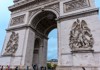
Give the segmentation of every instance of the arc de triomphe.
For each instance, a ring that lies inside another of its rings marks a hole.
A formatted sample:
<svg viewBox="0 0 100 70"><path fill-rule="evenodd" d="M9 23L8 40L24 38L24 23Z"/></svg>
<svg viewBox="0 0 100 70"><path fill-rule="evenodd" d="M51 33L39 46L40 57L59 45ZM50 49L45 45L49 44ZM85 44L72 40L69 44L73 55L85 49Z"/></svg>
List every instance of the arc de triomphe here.
<svg viewBox="0 0 100 70"><path fill-rule="evenodd" d="M3 47L1 54L0 61L0 65L7 66L5 65L9 65L13 67L16 66L32 66L32 64L38 64L36 65L40 68L42 66L46 66L47 60L47 50L48 36L49 32L55 28L57 28L58 33L58 65L57 70L82 70L82 66L83 67L87 70L100 70L100 22L98 16L98 8L96 8L94 4L94 0L14 0L14 5L10 6L9 9L11 12L11 18L7 31Z"/></svg>

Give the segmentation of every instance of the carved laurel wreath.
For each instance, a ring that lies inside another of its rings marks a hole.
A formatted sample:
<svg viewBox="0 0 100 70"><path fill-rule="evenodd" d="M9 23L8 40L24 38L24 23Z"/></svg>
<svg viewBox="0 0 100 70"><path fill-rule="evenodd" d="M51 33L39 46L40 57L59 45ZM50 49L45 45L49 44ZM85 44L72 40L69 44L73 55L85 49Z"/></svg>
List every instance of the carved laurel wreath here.
<svg viewBox="0 0 100 70"><path fill-rule="evenodd" d="M70 40L69 45L72 50L79 49L77 50L82 49L84 49L82 50L88 49L88 50L92 48L94 43L94 40L91 33L91 30L89 29L87 24L86 21L82 20L81 23L79 19L76 19L78 20L73 23L72 28L70 32L70 39L69 37Z"/></svg>
<svg viewBox="0 0 100 70"><path fill-rule="evenodd" d="M8 42L5 50L4 55L14 55L16 52L18 48L18 43L19 37L18 33L12 32L12 33Z"/></svg>

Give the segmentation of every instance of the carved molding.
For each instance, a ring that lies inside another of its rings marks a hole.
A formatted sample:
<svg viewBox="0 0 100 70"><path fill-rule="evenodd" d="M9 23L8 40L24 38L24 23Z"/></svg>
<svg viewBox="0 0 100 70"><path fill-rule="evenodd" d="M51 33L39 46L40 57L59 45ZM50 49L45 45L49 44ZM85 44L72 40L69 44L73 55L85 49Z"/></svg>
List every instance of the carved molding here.
<svg viewBox="0 0 100 70"><path fill-rule="evenodd" d="M44 5L48 3L49 6L49 3L51 3L51 5L56 3L55 2L58 3L58 1L57 0L54 1L54 0L46 0L46 1L43 1L35 4L35 3L30 4L29 6L20 7L14 10L13 10L12 14L14 14L19 12L25 11L25 10L29 10L32 9L32 8L35 10L37 9L34 9L35 8L40 6L40 9L42 5ZM15 7L15 6L11 6L11 7L9 7L9 9ZM31 2L31 0L29 0ZM25 1L27 3L27 1ZM39 8L37 8L38 10ZM19 5L19 4L18 4ZM17 5L16 5L17 6Z"/></svg>
<svg viewBox="0 0 100 70"><path fill-rule="evenodd" d="M91 6L90 5L88 0L71 0L73 1L66 2L63 4L64 8L64 13L70 12L76 10L84 8Z"/></svg>
<svg viewBox="0 0 100 70"><path fill-rule="evenodd" d="M74 19L84 17L96 15L98 15L99 11L99 9L97 8L93 8L95 9L91 9L84 11L73 13L68 15L62 16L57 19L58 22L59 20L59 22L63 20L64 22L64 20L68 20L72 19L70 20Z"/></svg>
<svg viewBox="0 0 100 70"><path fill-rule="evenodd" d="M48 6L44 7L43 10L48 9L52 9L56 11L57 11L57 13L61 12L59 10L59 4L57 4L59 3ZM42 12L42 9L35 9L37 10L33 10L29 12L29 19L31 17L36 13L41 10Z"/></svg>
<svg viewBox="0 0 100 70"><path fill-rule="evenodd" d="M23 15L12 18L10 26L16 25L24 23L25 14Z"/></svg>
<svg viewBox="0 0 100 70"><path fill-rule="evenodd" d="M92 37L91 31L88 27L88 26L85 20L82 20L81 23L79 19L76 19L78 20L74 22L71 29L70 34L70 36L69 41L70 39L69 45L72 50L72 51L81 50L92 50L92 49L94 42L93 35Z"/></svg>
<svg viewBox="0 0 100 70"><path fill-rule="evenodd" d="M55 10L58 14L60 13L59 4L60 3L55 3L57 4L50 5L45 7L45 9L51 9Z"/></svg>
<svg viewBox="0 0 100 70"><path fill-rule="evenodd" d="M5 49L5 51L3 55L10 56L15 54L18 48L18 45L19 37L18 33L12 32L12 33L9 40Z"/></svg>
<svg viewBox="0 0 100 70"><path fill-rule="evenodd" d="M47 6L42 9L38 9L32 10L29 12L29 16L28 19L30 20L31 17L38 12L44 10L45 12L45 9L50 9L54 10L59 14L60 13L59 8L59 3L58 3L51 5Z"/></svg>
<svg viewBox="0 0 100 70"><path fill-rule="evenodd" d="M35 14L39 11L41 10L39 9L35 9L37 10L32 10L29 12L29 16L28 19L29 19Z"/></svg>

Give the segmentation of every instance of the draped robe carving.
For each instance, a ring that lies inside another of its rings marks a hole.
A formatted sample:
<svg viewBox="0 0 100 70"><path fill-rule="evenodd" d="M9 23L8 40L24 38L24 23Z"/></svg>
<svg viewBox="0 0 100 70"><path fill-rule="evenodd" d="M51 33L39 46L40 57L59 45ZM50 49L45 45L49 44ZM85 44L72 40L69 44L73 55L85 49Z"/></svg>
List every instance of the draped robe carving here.
<svg viewBox="0 0 100 70"><path fill-rule="evenodd" d="M70 41L69 45L72 50L88 50L92 49L94 42L93 35L92 37L91 31L88 27L87 23L85 22L87 21L82 20L81 23L79 19L76 19L78 20L74 22L72 26L72 28L70 32Z"/></svg>
<svg viewBox="0 0 100 70"><path fill-rule="evenodd" d="M14 55L16 52L18 48L18 43L19 37L18 33L12 32L12 33L9 40L5 49L5 51L3 55Z"/></svg>

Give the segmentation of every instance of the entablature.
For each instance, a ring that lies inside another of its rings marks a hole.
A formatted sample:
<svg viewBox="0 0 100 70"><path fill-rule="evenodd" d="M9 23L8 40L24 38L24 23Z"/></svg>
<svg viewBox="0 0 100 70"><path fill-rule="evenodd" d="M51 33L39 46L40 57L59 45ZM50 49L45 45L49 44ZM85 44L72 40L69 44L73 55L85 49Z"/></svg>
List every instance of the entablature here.
<svg viewBox="0 0 100 70"><path fill-rule="evenodd" d="M9 9L11 12L16 11L14 10L18 10L27 6L35 5L39 4L37 5L46 4L52 2L59 1L57 0L53 1L55 0L14 0L14 5L10 6Z"/></svg>

